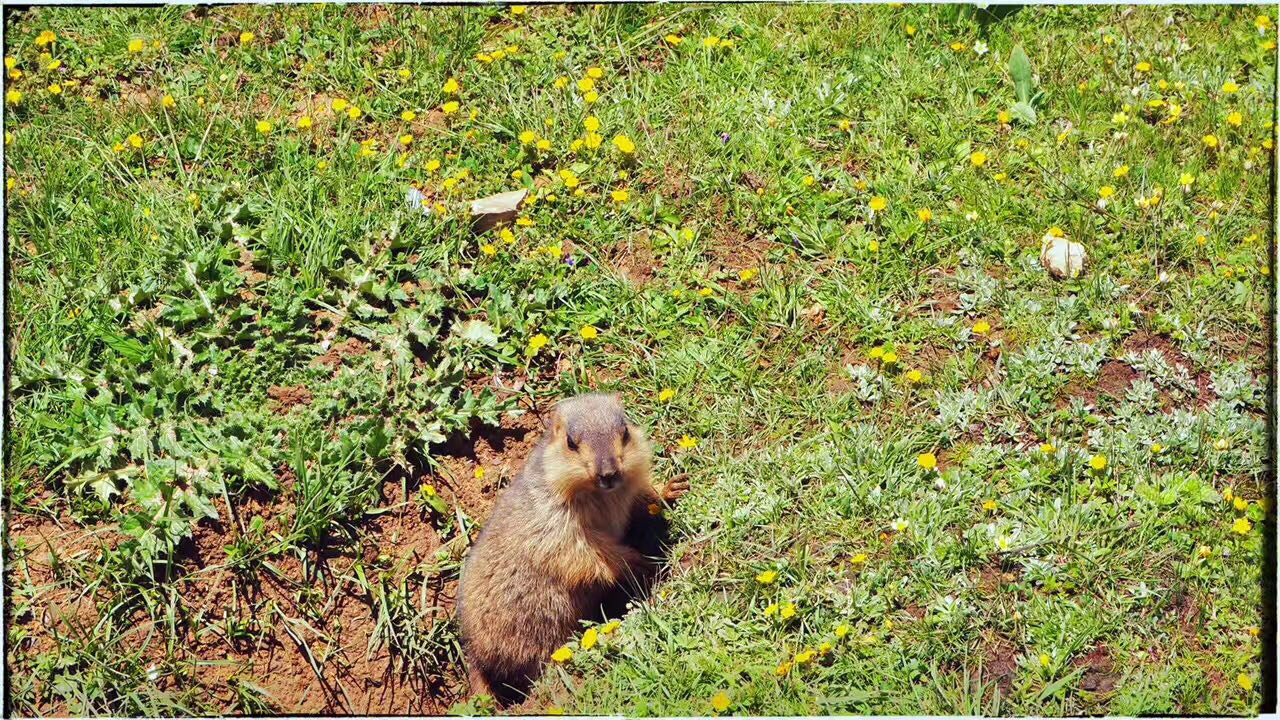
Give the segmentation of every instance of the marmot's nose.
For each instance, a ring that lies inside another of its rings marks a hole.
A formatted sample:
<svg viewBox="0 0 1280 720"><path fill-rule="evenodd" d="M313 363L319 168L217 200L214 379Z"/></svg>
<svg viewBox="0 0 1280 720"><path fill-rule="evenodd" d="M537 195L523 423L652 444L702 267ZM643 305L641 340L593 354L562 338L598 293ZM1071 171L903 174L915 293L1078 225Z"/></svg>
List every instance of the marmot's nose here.
<svg viewBox="0 0 1280 720"><path fill-rule="evenodd" d="M597 483L600 488L608 490L617 486L620 480L620 474L615 469L615 471L598 474Z"/></svg>

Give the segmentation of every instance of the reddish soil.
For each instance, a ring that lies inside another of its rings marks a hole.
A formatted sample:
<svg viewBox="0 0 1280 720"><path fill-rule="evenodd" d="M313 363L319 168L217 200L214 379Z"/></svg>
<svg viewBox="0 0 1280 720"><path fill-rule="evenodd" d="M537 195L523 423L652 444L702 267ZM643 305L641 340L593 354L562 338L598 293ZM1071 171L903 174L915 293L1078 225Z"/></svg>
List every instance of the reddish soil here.
<svg viewBox="0 0 1280 720"><path fill-rule="evenodd" d="M984 681L994 681L1002 694L1006 696L1011 692L1013 679L1017 669L1018 648L1013 642L1003 637L997 636L985 642L982 651L984 661Z"/></svg>
<svg viewBox="0 0 1280 720"><path fill-rule="evenodd" d="M1191 373L1197 387L1196 405L1204 407L1218 398L1211 388L1211 374L1197 369L1196 365L1186 354L1182 352L1172 340L1161 335L1144 331L1138 331L1129 336L1122 345L1121 354L1131 352L1139 353L1151 349L1160 350L1168 362L1174 365L1184 367ZM1167 411L1182 404L1168 397L1168 391L1161 391L1162 404Z"/></svg>
<svg viewBox="0 0 1280 720"><path fill-rule="evenodd" d="M368 345L355 337L333 345L327 352L314 359L315 363L329 367L335 370L342 364L344 358L365 355L368 351Z"/></svg>
<svg viewBox="0 0 1280 720"><path fill-rule="evenodd" d="M649 231L646 230L604 249L602 261L624 276L633 286L642 287L653 279L658 269L658 265L649 241L650 237Z"/></svg>
<svg viewBox="0 0 1280 720"><path fill-rule="evenodd" d="M540 418L532 411L443 446L437 453L443 467L438 476L394 476L383 484L378 508L357 525L353 540L328 539L299 553L297 548L271 553L241 570L230 567L228 549L238 545L252 552L270 548L272 535L290 531L297 505L293 473L278 469L279 492L252 491L232 499L233 511L219 522L200 521L192 539L179 546L179 576L171 582L179 598L178 638L166 652L163 631L142 646L146 633L132 633L143 656L160 668L184 667L191 673L181 685L205 689L209 703L223 713L242 713L232 687L241 680L263 689L272 712L291 714L442 714L467 695L461 669L446 647L415 662L389 647L379 616L384 605L374 599L403 587L410 618L425 636L435 623L452 623L455 580L439 568L438 551L457 560L464 542L441 543L441 520L415 498L423 485L432 484L451 507L456 503L471 519L483 522L499 489L515 475L540 433ZM60 564L80 562L91 575L103 552L125 539L111 526L84 527L68 516L55 521L32 515L14 515L10 528L10 587L36 586L29 605L15 600L13 624L28 633L8 657L12 668L17 653L28 657L56 650L55 630L92 627L110 597L80 597L76 576L56 572ZM282 408L310 397L305 388L276 387L269 394ZM257 518L265 523L262 534L245 536ZM164 673L156 683L162 688L176 681ZM45 714L65 714L66 708L48 707ZM358 581L357 564L369 584Z"/></svg>
<svg viewBox="0 0 1280 720"><path fill-rule="evenodd" d="M1116 401L1122 400L1133 381L1139 377L1138 373L1121 360L1109 359L1101 366L1097 379L1089 381L1072 380L1059 394L1057 402L1058 409L1065 408L1072 397L1082 397L1089 406L1095 406L1100 398L1107 398Z"/></svg>
<svg viewBox="0 0 1280 720"><path fill-rule="evenodd" d="M312 399L312 393L306 387L300 385L296 386L271 386L267 391L268 396L272 402L272 406L275 411L281 413L287 413L294 407L308 405Z"/></svg>
<svg viewBox="0 0 1280 720"><path fill-rule="evenodd" d="M1086 691L1097 693L1109 693L1114 689L1116 682L1116 677L1113 670L1113 663L1108 649L1104 644L1100 644L1075 662L1076 666L1085 668L1080 681L1080 689Z"/></svg>

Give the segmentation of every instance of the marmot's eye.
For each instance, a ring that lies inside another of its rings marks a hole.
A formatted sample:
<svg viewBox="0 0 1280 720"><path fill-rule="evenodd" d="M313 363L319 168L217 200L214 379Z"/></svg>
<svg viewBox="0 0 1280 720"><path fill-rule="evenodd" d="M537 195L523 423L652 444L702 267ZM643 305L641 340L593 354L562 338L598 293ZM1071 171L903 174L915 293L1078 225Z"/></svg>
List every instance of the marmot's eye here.
<svg viewBox="0 0 1280 720"><path fill-rule="evenodd" d="M574 451L578 451L578 444L572 436L566 434L566 443L569 450Z"/></svg>
<svg viewBox="0 0 1280 720"><path fill-rule="evenodd" d="M630 440L630 436L629 427L624 426L621 437L622 442L624 445L628 444Z"/></svg>

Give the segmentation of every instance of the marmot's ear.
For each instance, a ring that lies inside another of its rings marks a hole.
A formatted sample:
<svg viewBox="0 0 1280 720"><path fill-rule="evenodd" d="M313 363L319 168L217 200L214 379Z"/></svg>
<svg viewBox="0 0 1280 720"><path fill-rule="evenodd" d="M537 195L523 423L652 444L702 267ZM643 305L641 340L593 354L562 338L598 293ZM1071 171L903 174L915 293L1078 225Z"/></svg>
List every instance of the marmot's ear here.
<svg viewBox="0 0 1280 720"><path fill-rule="evenodd" d="M545 429L548 434L558 437L564 434L565 428L565 424L564 419L558 408L552 410L545 422Z"/></svg>

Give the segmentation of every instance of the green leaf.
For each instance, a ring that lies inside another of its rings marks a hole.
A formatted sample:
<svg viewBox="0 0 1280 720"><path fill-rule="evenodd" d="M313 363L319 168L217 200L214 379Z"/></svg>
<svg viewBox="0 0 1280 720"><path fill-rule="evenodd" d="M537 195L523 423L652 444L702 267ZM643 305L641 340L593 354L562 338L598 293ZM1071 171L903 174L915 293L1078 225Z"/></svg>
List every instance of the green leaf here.
<svg viewBox="0 0 1280 720"><path fill-rule="evenodd" d="M1012 51L1009 63L1009 71L1014 83L1015 95L1020 103L1030 103L1032 97L1033 85L1031 65L1025 52L1019 44Z"/></svg>
<svg viewBox="0 0 1280 720"><path fill-rule="evenodd" d="M489 323L481 320L472 320L455 325L454 332L464 340L490 347L496 346L498 342L498 336Z"/></svg>

